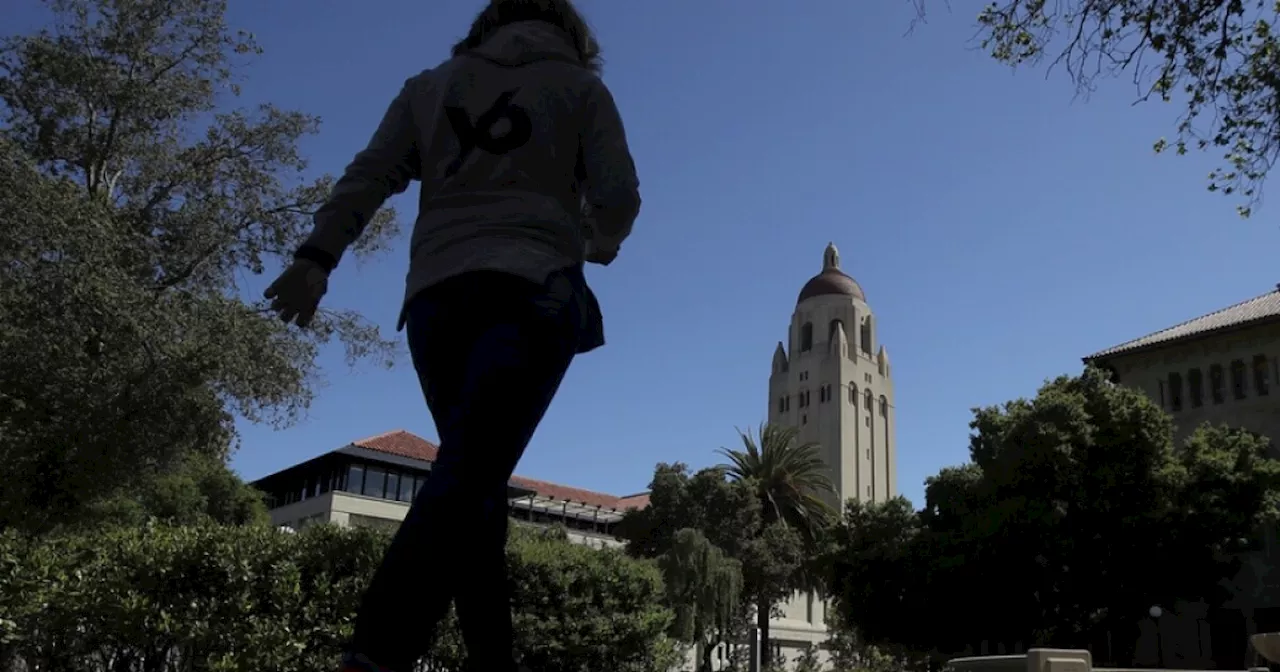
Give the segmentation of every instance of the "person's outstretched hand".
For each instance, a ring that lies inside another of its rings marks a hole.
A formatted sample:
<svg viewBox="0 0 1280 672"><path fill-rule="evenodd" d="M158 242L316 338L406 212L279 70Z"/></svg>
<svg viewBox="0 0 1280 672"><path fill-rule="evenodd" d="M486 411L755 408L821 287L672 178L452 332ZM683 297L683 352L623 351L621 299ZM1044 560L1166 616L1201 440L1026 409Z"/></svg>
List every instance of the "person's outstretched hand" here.
<svg viewBox="0 0 1280 672"><path fill-rule="evenodd" d="M314 317L321 299L327 291L328 273L319 264L305 259L295 259L264 292L264 297L272 300L270 307L285 323L294 322L300 327L304 328L308 326Z"/></svg>

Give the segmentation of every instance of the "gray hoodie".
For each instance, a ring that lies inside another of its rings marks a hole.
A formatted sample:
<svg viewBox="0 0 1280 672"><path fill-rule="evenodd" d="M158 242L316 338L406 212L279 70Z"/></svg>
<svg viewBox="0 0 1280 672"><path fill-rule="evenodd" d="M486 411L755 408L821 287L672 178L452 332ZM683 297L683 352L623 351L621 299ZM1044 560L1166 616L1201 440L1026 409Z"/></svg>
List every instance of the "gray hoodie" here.
<svg viewBox="0 0 1280 672"><path fill-rule="evenodd" d="M548 23L531 21L506 25L477 48L407 80L365 150L357 155L314 218L315 228L303 246L309 257L322 257L335 265L378 208L392 195L403 192L414 178L422 181L418 214L412 235L405 304L423 289L469 270L498 270L542 284L554 271L582 265L585 245L614 253L628 235L641 205L635 168L613 97L598 76L582 66L566 34ZM403 309L397 330L404 324Z"/></svg>

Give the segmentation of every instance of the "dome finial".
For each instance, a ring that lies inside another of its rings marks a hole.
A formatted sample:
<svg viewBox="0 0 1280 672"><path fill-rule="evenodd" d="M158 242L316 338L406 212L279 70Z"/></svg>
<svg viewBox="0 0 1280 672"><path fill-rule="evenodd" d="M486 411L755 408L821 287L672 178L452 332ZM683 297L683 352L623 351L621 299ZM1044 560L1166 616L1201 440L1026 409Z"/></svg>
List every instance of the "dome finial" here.
<svg viewBox="0 0 1280 672"><path fill-rule="evenodd" d="M824 252L823 263L823 270L839 269L840 263L839 253L833 242L829 242Z"/></svg>

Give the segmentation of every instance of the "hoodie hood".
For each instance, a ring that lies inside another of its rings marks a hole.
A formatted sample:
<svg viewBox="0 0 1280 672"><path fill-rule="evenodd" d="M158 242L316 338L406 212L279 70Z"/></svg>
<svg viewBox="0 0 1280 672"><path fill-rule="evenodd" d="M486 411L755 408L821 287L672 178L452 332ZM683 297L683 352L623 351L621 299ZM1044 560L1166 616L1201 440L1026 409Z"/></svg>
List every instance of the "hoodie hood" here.
<svg viewBox="0 0 1280 672"><path fill-rule="evenodd" d="M581 66L581 59L567 34L555 26L542 21L521 21L503 26L477 47L466 52L504 66L515 67L543 60L558 60Z"/></svg>

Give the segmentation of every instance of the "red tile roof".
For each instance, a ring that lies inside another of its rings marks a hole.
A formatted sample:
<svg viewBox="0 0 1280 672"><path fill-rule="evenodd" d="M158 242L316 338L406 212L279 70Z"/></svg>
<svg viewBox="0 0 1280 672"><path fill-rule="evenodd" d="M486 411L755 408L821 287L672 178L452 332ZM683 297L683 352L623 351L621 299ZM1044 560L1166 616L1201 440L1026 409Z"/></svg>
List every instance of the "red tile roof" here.
<svg viewBox="0 0 1280 672"><path fill-rule="evenodd" d="M438 446L404 430L395 430L355 441L351 445L367 449L413 459L428 461L435 461L438 451Z"/></svg>
<svg viewBox="0 0 1280 672"><path fill-rule="evenodd" d="M622 497L515 475L511 481L531 490L540 496L560 501L567 501L611 509L624 510L644 508L649 504L649 493L644 493ZM404 430L395 430L386 433L353 441L352 445L370 450L423 461L434 461L438 453L437 445Z"/></svg>
<svg viewBox="0 0 1280 672"><path fill-rule="evenodd" d="M1268 293L1148 335L1104 350L1084 358L1085 362L1173 343L1227 329L1280 318L1280 286Z"/></svg>

